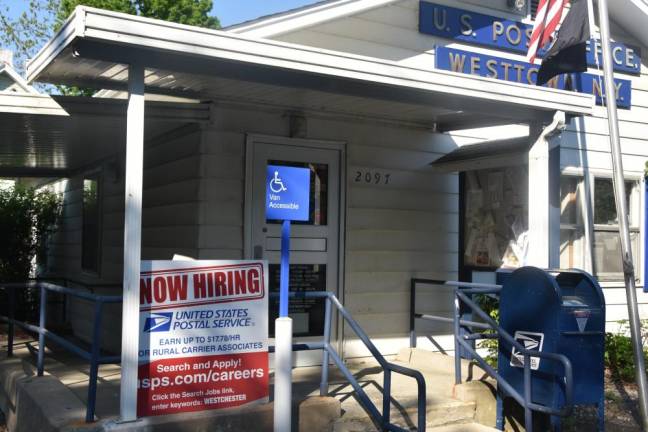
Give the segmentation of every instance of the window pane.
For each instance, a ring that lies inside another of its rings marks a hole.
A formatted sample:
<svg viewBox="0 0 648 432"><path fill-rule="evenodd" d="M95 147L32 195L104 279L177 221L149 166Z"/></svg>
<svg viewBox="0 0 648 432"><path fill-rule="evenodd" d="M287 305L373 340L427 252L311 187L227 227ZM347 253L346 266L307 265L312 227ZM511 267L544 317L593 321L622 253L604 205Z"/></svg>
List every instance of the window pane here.
<svg viewBox="0 0 648 432"><path fill-rule="evenodd" d="M99 272L100 248L99 201L99 184L97 176L89 178L85 178L83 182L82 235L82 269L95 272Z"/></svg>
<svg viewBox="0 0 648 432"><path fill-rule="evenodd" d="M612 179L606 178L595 178L595 189L594 194L595 206L594 210L595 224L612 225L618 224L613 184ZM626 203L629 215L634 215L634 210L631 200L632 193L637 183L630 181L625 181L626 191ZM628 221L634 226L635 222L631 216Z"/></svg>
<svg viewBox="0 0 648 432"><path fill-rule="evenodd" d="M578 186L581 180L580 178L564 176L565 177L561 177L560 191L561 197L561 224L567 224L571 225L578 224L582 224L580 218L579 201Z"/></svg>
<svg viewBox="0 0 648 432"><path fill-rule="evenodd" d="M289 315L293 320L293 332L295 336L323 336L324 329L325 299L317 299L291 298L289 304ZM326 291L326 264L290 264L289 281L289 291L296 292ZM269 264L269 283L271 292L278 292L280 287L280 264ZM274 337L274 330L275 320L278 316L279 304L279 298L269 300L269 315L270 337Z"/></svg>
<svg viewBox="0 0 648 432"><path fill-rule="evenodd" d="M583 268L583 242L584 238L582 229L561 229L560 234L560 268L566 269L573 268Z"/></svg>
<svg viewBox="0 0 648 432"><path fill-rule="evenodd" d="M472 267L489 268L497 268L501 266L516 267L523 261L528 227L528 171L526 166L501 169L488 169L465 172L464 199L465 206L464 217L464 265Z"/></svg>
<svg viewBox="0 0 648 432"><path fill-rule="evenodd" d="M594 259L595 275L600 279L617 279L622 278L623 270L621 256L621 245L618 231L596 231L594 234ZM630 235L635 269L638 269L637 264L637 257L639 234L638 232L631 232Z"/></svg>
<svg viewBox="0 0 648 432"><path fill-rule="evenodd" d="M309 221L293 221L292 224L299 225L312 225L323 226L327 225L328 201L328 165L324 164L306 163L269 160L268 165L274 165L307 168L311 170L310 190L309 217ZM283 221L275 220L267 220L267 223L280 223Z"/></svg>

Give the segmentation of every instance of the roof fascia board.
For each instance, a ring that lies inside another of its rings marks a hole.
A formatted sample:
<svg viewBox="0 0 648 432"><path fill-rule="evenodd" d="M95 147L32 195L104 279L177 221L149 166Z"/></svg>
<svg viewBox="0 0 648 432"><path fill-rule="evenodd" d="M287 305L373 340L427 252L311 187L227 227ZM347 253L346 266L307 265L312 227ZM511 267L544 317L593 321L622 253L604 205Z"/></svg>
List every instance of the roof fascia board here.
<svg viewBox="0 0 648 432"><path fill-rule="evenodd" d="M11 66L5 64L0 67L0 73L6 73L16 84L22 88L24 92L34 94L38 94L40 93L27 83L25 79L18 74Z"/></svg>
<svg viewBox="0 0 648 432"><path fill-rule="evenodd" d="M48 41L35 56L27 62L27 83L34 82L29 77L39 73L45 67L49 64L77 37L83 37L85 28L85 23L86 7L82 6L77 6L53 38Z"/></svg>
<svg viewBox="0 0 648 432"><path fill-rule="evenodd" d="M528 152L519 151L503 155L486 156L458 161L454 161L436 164L431 164L432 171L440 173L445 173L462 172L486 169L500 168L514 166L520 166L528 163Z"/></svg>
<svg viewBox="0 0 648 432"><path fill-rule="evenodd" d="M0 166L0 177L13 178L67 178L71 176L73 172L72 170L56 168L26 167Z"/></svg>
<svg viewBox="0 0 648 432"><path fill-rule="evenodd" d="M194 122L209 121L211 117L211 103L186 103L147 101L146 105L146 118L158 120L172 120ZM58 102L72 115L95 115L105 117L117 117L122 118L126 114L127 106L127 101L124 99L111 99L88 97L64 96L55 96L54 99Z"/></svg>
<svg viewBox="0 0 648 432"><path fill-rule="evenodd" d="M128 91L128 82L120 82L107 79L97 79L89 81L82 78L77 78L72 76L67 79L61 80L57 84L90 88L98 88L104 90L108 90L124 92ZM145 86L145 93L193 99L197 100L201 98L201 95L191 90L185 90L181 91L177 90L161 88L162 87ZM105 98L100 96L94 96L99 99Z"/></svg>
<svg viewBox="0 0 648 432"><path fill-rule="evenodd" d="M243 23L226 29L226 31L238 34L242 34L253 37L265 38L274 37L308 27L377 8L396 2L400 0L340 0L340 1L328 3L321 5L314 5L313 7L285 13L278 16L272 16L248 23Z"/></svg>
<svg viewBox="0 0 648 432"><path fill-rule="evenodd" d="M406 88L413 90L486 100L496 100L522 108L565 111L572 114L591 114L594 96L500 81L493 79L434 69L428 70L418 69L379 59L268 40L245 37L221 31L200 28L86 7L75 9L75 14L28 66L28 81L37 80L46 67L55 60L56 55L75 42L74 49L78 51L78 55L120 63L141 62L151 67L169 68L178 71L193 59L202 60L216 59L307 73ZM188 60L180 62L169 55L175 53ZM84 42L94 48L83 50L80 42Z"/></svg>
<svg viewBox="0 0 648 432"><path fill-rule="evenodd" d="M68 116L68 113L53 99L48 95L27 93L5 92L0 92L0 113L17 113L24 114L47 115Z"/></svg>

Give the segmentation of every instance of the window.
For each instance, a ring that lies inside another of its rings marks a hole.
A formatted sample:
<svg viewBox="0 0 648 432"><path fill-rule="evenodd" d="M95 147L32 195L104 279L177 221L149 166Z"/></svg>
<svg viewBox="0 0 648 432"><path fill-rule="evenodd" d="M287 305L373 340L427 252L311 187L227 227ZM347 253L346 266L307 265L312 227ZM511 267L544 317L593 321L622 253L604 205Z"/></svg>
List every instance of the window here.
<svg viewBox="0 0 648 432"><path fill-rule="evenodd" d="M596 178L594 182L594 224L593 255L594 273L600 280L623 279L623 270L621 256L621 245L618 233L618 221L614 196L614 191L612 179L606 178ZM630 231L631 246L636 270L638 270L639 234L639 220L638 209L639 205L638 182L626 181L626 203L628 210L628 223Z"/></svg>
<svg viewBox="0 0 648 432"><path fill-rule="evenodd" d="M561 205L560 228L561 232L560 257L560 267L565 269L570 268L586 268L584 257L585 251L585 227L582 208L582 202L584 192L582 179L577 177L562 177L560 186L561 190Z"/></svg>
<svg viewBox="0 0 648 432"><path fill-rule="evenodd" d="M591 253L593 274L601 281L623 280L623 275L618 222L612 178L592 177L586 189L586 183L582 177L562 176L561 181L561 242L560 259L562 268L587 268L588 254ZM635 270L639 271L639 221L640 217L639 208L640 203L639 182L626 180L625 184L626 190L626 204L628 208L628 218ZM591 202L592 237L589 251L586 241L585 204Z"/></svg>
<svg viewBox="0 0 648 432"><path fill-rule="evenodd" d="M101 246L100 241L101 237L100 218L100 188L99 175L94 175L86 176L83 181L82 224L82 260L81 265L83 270L98 273L100 264L100 251Z"/></svg>
<svg viewBox="0 0 648 432"><path fill-rule="evenodd" d="M502 266L515 267L520 266L525 257L528 226L528 170L526 166L486 169L466 172L463 193L464 209L463 229L464 233L463 252L463 264L468 267L478 267L484 269L498 268Z"/></svg>

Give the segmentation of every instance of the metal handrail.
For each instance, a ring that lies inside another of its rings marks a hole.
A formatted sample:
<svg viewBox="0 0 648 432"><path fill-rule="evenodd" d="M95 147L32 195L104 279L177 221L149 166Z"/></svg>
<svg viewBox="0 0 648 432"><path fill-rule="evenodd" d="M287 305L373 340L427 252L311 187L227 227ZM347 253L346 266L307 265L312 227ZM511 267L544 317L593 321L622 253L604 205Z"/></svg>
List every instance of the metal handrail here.
<svg viewBox="0 0 648 432"><path fill-rule="evenodd" d="M418 392L417 415L418 431L425 431L426 423L426 386L424 376L418 371L388 362L371 341L369 337L332 292L289 292L290 298L321 298L326 300L325 307L325 325L323 343L305 343L292 345L294 351L323 349L322 374L320 388L320 395L328 395L328 373L329 357L331 358L355 391L360 402L375 423L386 431L404 432L408 431L390 422L391 398L391 373L397 373L416 379ZM384 370L382 395L383 399L382 414L371 400L330 343L331 331L331 306L332 304ZM271 298L276 298L279 293L271 293ZM274 347L270 347L271 352Z"/></svg>
<svg viewBox="0 0 648 432"><path fill-rule="evenodd" d="M122 288L123 284L116 282L90 282L79 279L61 276L50 276L46 277L39 277L29 278L24 281L31 282L40 282L55 283L62 286L67 288L71 288L70 284L74 285L78 285L83 287L91 291L97 288Z"/></svg>
<svg viewBox="0 0 648 432"><path fill-rule="evenodd" d="M101 344L101 323L104 304L122 302L122 296L97 295L41 281L31 281L23 283L10 283L0 284L0 289L4 289L9 295L9 317L0 316L0 319L9 323L8 356L13 356L14 330L15 325L39 335L39 346L37 356L37 365L38 377L44 374L44 362L45 340L50 339L67 350L90 362L90 374L86 415L86 422L94 422L98 368L100 364L118 364L121 360L121 356L102 356L100 352ZM418 395L418 431L424 431L426 420L426 394L424 377L420 372L388 362L371 341L367 335L335 296L328 292L290 292L290 298L322 298L326 300L324 337L322 342L294 344L293 350L298 351L323 349L323 359L320 395L328 394L328 366L330 357L356 392L361 403L374 421L387 431L405 432L407 430L390 423L391 393L391 374L396 373L411 377L417 381ZM331 333L332 304L349 325L384 370L383 397L383 410L381 414L330 343ZM90 351L86 351L68 340L46 329L47 311L47 292L53 292L78 298L95 303L92 344ZM16 289L31 289L40 289L40 313L38 326L15 320L13 315ZM276 297L276 293L271 293L271 297ZM274 347L268 347L272 352Z"/></svg>
<svg viewBox="0 0 648 432"><path fill-rule="evenodd" d="M45 340L49 339L68 351L90 362L90 373L85 421L90 422L94 421L98 372L99 364L117 364L121 362L121 356L101 356L101 326L104 304L119 303L123 301L121 296L96 295L47 282L36 280L22 283L8 283L0 284L0 288L8 292L9 302L8 316L0 316L0 320L8 322L8 341L7 352L8 356L13 356L14 333L16 325L27 331L39 334L39 346L37 354L37 376L42 376L44 372L44 362ZM72 342L54 333L46 328L47 310L47 292L52 292L82 299L94 303L94 311L93 334L90 352L86 351ZM40 303L39 326L15 320L14 314L15 296L15 289L40 289Z"/></svg>
<svg viewBox="0 0 648 432"><path fill-rule="evenodd" d="M573 401L573 375L571 363L566 356L560 354L529 350L519 343L492 318L477 305L469 296L473 294L498 294L501 290L501 286L491 285L492 286L455 282L454 337L456 354L460 346L468 351L472 356L489 375L497 381L499 387L507 394L515 399L525 410L525 430L532 431L532 410L555 416L566 416L571 414ZM487 363L466 340L475 340L485 338L480 334L460 335L460 326L471 326L462 323L460 317L460 303L467 306L493 330L497 335L515 348L518 352L524 356L524 395L520 395L496 370ZM562 409L558 410L531 402L532 391L530 361L531 356L561 363L564 371L565 393L565 399ZM456 384L461 384L461 358L455 354L455 368ZM462 289L465 285L469 289Z"/></svg>
<svg viewBox="0 0 648 432"><path fill-rule="evenodd" d="M416 347L416 319L443 322L452 322L454 326L455 356L455 380L458 385L462 382L461 360L462 352L468 354L471 359L476 361L490 376L496 380L502 391L515 399L525 409L525 428L530 431L532 427L532 418L531 411L536 411L552 415L563 416L569 415L572 409L573 395L573 375L571 363L564 355L559 354L528 350L503 329L472 300L472 295L484 295L497 298L502 289L501 285L413 278L411 282L410 313L410 344L412 348ZM565 401L563 407L559 410L531 402L531 376L530 357L537 357L561 363L564 371L565 383ZM501 338L514 347L524 356L524 396L518 392L492 367L478 353L474 345L475 340ZM438 285L454 287L455 299L453 318L444 317L416 312L416 288L418 284ZM467 306L482 322L463 319L462 305ZM472 330L466 333L467 329L490 330L494 332L477 333ZM500 421L498 417L498 427Z"/></svg>
<svg viewBox="0 0 648 432"><path fill-rule="evenodd" d="M425 314L416 312L416 291L417 285L422 284L443 286L456 287L458 282L441 280L421 278L412 278L410 282L410 306L409 315L410 337L410 348L416 348L417 344L416 327L416 320L422 320L449 323L453 323L455 318L429 314ZM461 320L462 325L469 325L476 328L488 329L489 328L486 324L468 320ZM489 287L498 287L494 285L467 283L465 285L474 286L479 286L480 288Z"/></svg>

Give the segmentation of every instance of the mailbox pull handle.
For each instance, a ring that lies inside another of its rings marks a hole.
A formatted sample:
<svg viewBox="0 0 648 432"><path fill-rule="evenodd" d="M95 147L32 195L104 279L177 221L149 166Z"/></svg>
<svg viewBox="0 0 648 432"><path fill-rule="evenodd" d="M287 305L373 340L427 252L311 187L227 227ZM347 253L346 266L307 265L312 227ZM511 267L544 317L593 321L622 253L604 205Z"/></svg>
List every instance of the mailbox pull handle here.
<svg viewBox="0 0 648 432"><path fill-rule="evenodd" d="M603 332L597 331L582 331L584 332L576 331L565 331L560 333L565 336L603 336L604 334Z"/></svg>

